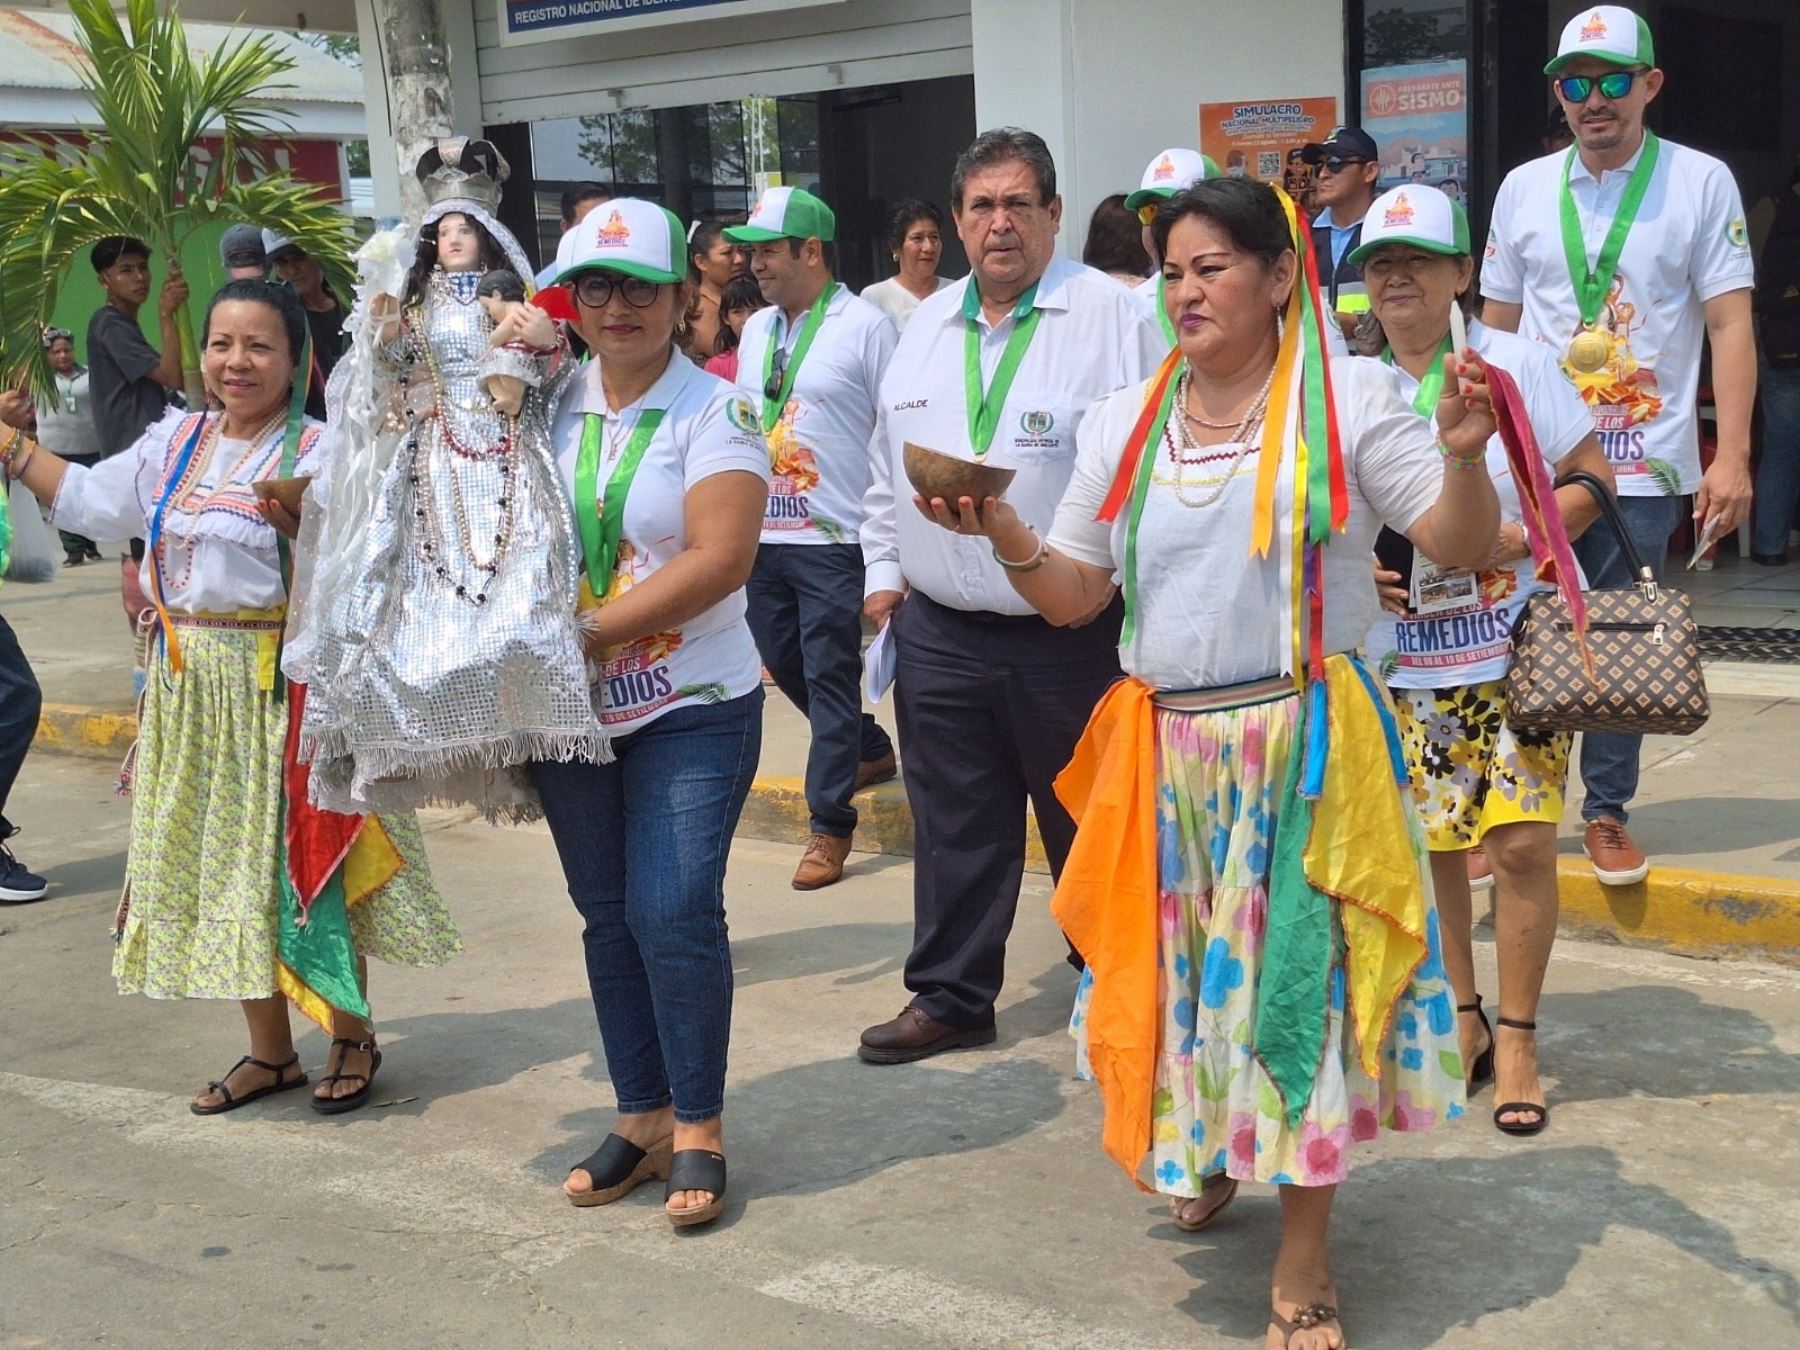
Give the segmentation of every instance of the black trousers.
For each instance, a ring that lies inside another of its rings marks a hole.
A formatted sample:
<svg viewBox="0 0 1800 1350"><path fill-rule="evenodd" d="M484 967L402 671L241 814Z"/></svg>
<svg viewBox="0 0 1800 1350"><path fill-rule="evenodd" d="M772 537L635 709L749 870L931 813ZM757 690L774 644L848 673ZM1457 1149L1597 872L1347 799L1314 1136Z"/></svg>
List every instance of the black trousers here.
<svg viewBox="0 0 1800 1350"><path fill-rule="evenodd" d="M13 631L4 619L0 616L0 843L15 830L5 815L7 800L35 736L41 707L40 688Z"/></svg>
<svg viewBox="0 0 1800 1350"><path fill-rule="evenodd" d="M59 529L58 532L67 557L72 559L85 557L89 553L97 551L95 541L66 530ZM90 467L99 461L99 454L72 454L62 456L67 462Z"/></svg>
<svg viewBox="0 0 1800 1350"><path fill-rule="evenodd" d="M967 1030L991 1025L1004 974L1005 945L1014 920L1024 864L1026 802L1033 807L1053 875L1059 876L1074 836L1074 825L1053 794L1053 780L1067 764L1096 703L1120 673L1116 652L1123 607L1119 602L1083 629L1057 629L1036 616L1016 617L949 609L914 591L895 615L898 667L895 694L905 786L915 825L915 937L904 975L915 1005L935 1020Z"/></svg>

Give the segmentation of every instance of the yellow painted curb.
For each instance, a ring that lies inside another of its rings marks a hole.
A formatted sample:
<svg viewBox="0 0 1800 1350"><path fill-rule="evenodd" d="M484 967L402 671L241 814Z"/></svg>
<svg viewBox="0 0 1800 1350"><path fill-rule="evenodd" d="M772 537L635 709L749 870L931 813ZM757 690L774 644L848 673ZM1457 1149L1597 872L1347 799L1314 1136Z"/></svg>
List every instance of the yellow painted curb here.
<svg viewBox="0 0 1800 1350"><path fill-rule="evenodd" d="M39 726L33 743L34 749L120 760L129 750L137 735L137 718L131 712L104 712L77 706L45 703L41 710Z"/></svg>
<svg viewBox="0 0 1800 1350"><path fill-rule="evenodd" d="M1647 946L1699 957L1756 957L1790 965L1800 965L1800 885L1772 878L1654 866L1646 881L1625 888L1601 885L1584 859L1563 858L1559 860L1560 930L1572 936Z"/></svg>

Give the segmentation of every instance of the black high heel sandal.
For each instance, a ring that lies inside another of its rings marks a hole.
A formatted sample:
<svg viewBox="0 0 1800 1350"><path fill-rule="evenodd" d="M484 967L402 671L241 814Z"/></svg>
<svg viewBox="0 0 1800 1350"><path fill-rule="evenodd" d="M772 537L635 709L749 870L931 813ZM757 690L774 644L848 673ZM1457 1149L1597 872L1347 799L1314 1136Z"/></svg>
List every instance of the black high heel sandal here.
<svg viewBox="0 0 1800 1350"><path fill-rule="evenodd" d="M1487 1036L1487 1046L1472 1060L1466 1080L1466 1097L1472 1097L1495 1079L1494 1062L1496 1038L1493 1029L1482 1008L1482 1001L1478 993L1472 1004L1456 1005L1457 1013L1475 1011Z"/></svg>
<svg viewBox="0 0 1800 1350"><path fill-rule="evenodd" d="M1494 1110L1494 1124L1499 1131L1514 1136L1532 1136L1541 1132L1548 1126L1549 1108L1546 1104L1520 1101L1497 1104ZM1524 1021L1498 1016L1495 1020L1499 1026L1535 1033L1538 1025L1533 1021ZM1535 1113L1537 1118L1533 1120L1502 1122L1500 1116L1508 1111L1517 1114L1525 1112Z"/></svg>

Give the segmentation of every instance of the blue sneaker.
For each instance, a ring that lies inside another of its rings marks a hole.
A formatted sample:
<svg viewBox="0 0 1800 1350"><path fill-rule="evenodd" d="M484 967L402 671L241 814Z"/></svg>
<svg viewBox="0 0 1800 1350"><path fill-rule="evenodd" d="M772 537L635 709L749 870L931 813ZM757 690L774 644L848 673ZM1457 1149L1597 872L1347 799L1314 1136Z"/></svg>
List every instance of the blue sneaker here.
<svg viewBox="0 0 1800 1350"><path fill-rule="evenodd" d="M20 903L39 900L45 897L49 883L42 877L32 873L18 860L4 843L0 843L0 903Z"/></svg>

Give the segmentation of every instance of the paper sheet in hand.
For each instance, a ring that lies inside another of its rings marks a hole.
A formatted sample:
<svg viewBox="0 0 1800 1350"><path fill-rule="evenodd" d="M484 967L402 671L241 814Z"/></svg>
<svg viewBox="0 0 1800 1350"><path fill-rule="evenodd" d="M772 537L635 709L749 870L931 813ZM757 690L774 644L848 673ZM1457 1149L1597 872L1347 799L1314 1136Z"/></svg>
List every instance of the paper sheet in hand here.
<svg viewBox="0 0 1800 1350"><path fill-rule="evenodd" d="M863 663L863 691L869 702L878 703L895 680L897 669L897 649L891 639L892 617L882 626L864 654Z"/></svg>

